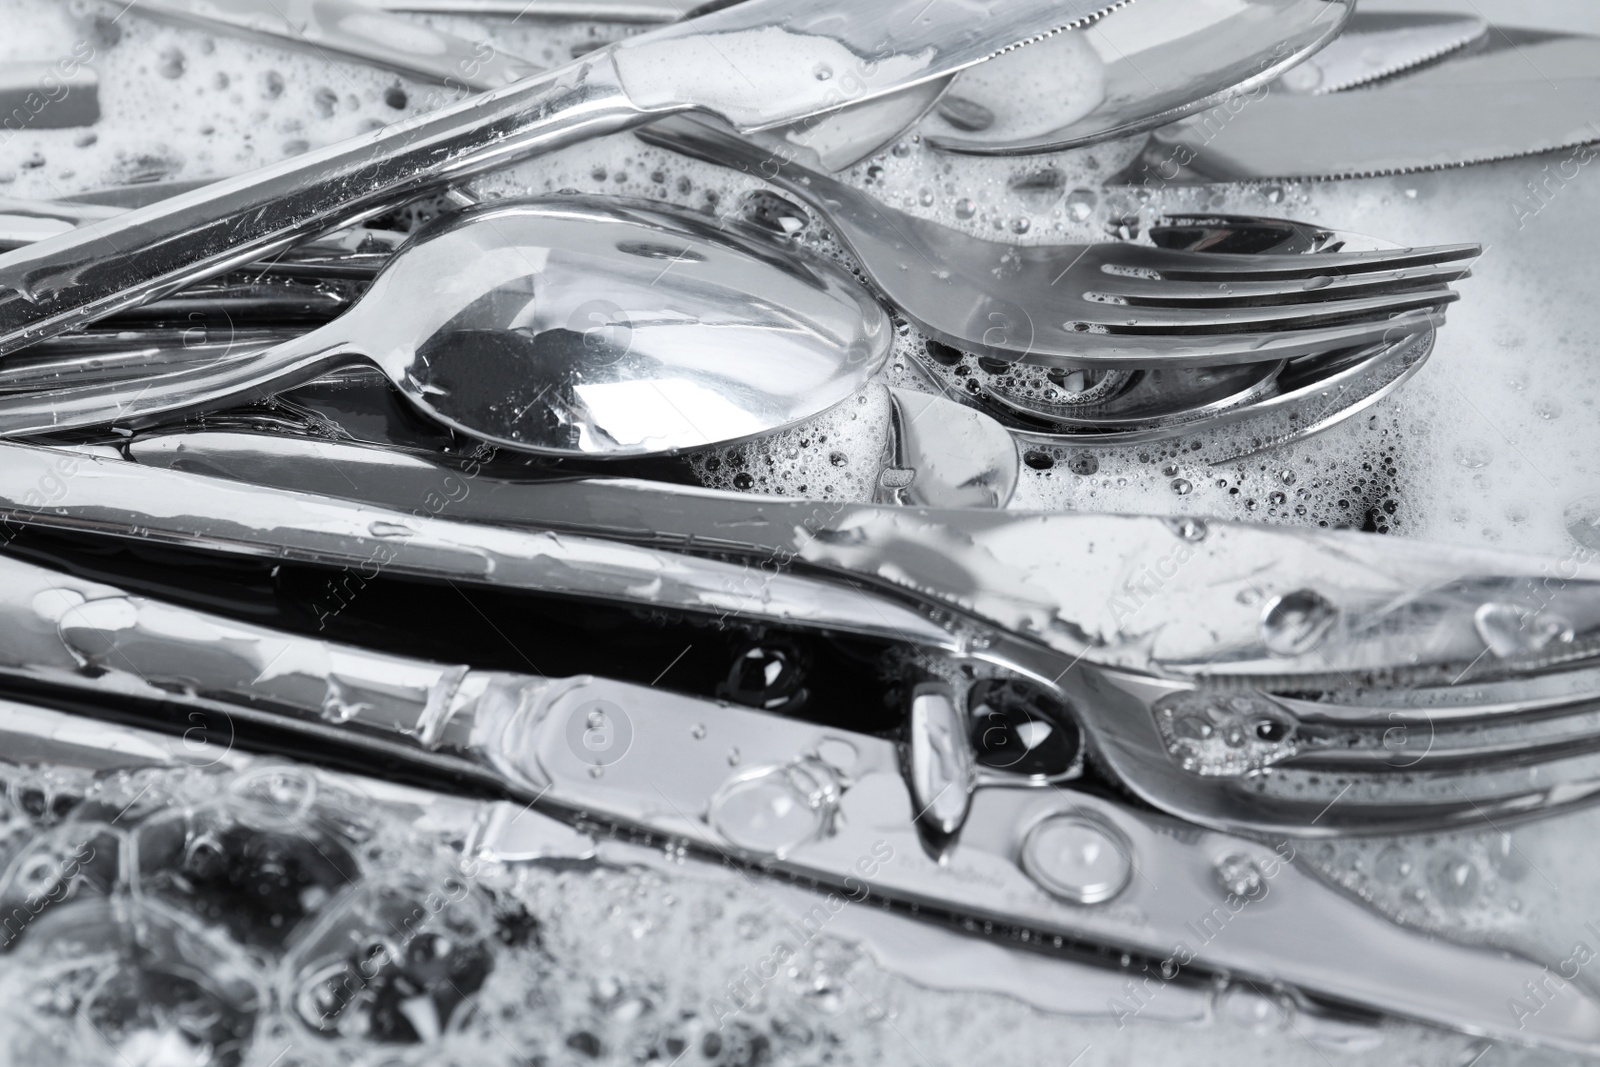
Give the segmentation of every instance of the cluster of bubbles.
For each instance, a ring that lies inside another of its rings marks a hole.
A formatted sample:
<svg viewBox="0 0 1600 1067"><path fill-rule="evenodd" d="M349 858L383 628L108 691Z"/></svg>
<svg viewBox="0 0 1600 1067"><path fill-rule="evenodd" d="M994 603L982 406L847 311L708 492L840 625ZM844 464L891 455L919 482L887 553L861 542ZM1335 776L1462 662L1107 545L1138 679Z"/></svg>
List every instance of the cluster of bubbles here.
<svg viewBox="0 0 1600 1067"><path fill-rule="evenodd" d="M926 990L881 970L860 948L823 930L801 938L792 913L752 879L662 855L636 867L597 862L467 862L457 821L418 819L421 794L400 790L378 796L334 775L262 761L228 770L156 769L91 773L0 765L0 1062L153 1067L422 1067L523 1067L542 1063L703 1067L796 1067L979 1062L1002 1032L1014 1063L1045 1065L1086 1047L1167 1063L1204 1047L1240 1067L1321 1056L1275 1014L1242 1020L1221 1003L1213 1026L1129 1028L1086 1005L1084 1018L1048 1016L1000 996ZM1469 1041L1398 1024L1369 1039L1419 1065L1457 1063Z"/></svg>

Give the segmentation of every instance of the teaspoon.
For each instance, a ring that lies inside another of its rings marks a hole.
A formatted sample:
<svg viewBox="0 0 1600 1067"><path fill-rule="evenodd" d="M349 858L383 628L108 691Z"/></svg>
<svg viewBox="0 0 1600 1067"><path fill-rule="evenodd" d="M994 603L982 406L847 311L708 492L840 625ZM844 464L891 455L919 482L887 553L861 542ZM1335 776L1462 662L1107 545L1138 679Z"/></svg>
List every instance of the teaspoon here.
<svg viewBox="0 0 1600 1067"><path fill-rule="evenodd" d="M267 350L136 380L39 394L4 420L7 436L132 421L154 414L207 408L289 388L339 365L368 361L378 366L413 406L458 432L505 447L552 456L621 457L668 453L748 439L818 414L854 393L882 364L894 336L886 311L842 268L760 234L666 205L609 198L556 197L534 201L498 201L435 221L412 237L350 310L330 323Z"/></svg>

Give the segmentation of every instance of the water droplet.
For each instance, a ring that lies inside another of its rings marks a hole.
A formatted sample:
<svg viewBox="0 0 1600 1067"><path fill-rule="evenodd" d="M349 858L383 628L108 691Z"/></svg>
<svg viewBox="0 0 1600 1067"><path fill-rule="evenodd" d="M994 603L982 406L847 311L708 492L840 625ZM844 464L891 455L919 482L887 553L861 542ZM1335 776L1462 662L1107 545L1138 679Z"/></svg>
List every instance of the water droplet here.
<svg viewBox="0 0 1600 1067"><path fill-rule="evenodd" d="M1085 453L1072 457L1067 464L1069 470L1076 475L1087 477L1096 474L1099 469L1099 461L1094 455Z"/></svg>
<svg viewBox="0 0 1600 1067"><path fill-rule="evenodd" d="M972 199L963 197L954 204L954 213L958 219L969 220L974 217L977 211L977 205Z"/></svg>
<svg viewBox="0 0 1600 1067"><path fill-rule="evenodd" d="M176 48L168 48L161 52L158 72L163 78L176 79L184 74L186 67L186 59L183 52Z"/></svg>
<svg viewBox="0 0 1600 1067"><path fill-rule="evenodd" d="M694 739L699 740L704 739L707 734L707 729L704 723L698 723L691 729L691 734Z"/></svg>
<svg viewBox="0 0 1600 1067"><path fill-rule="evenodd" d="M938 115L956 129L968 132L978 132L989 128L995 122L995 115L989 108L963 97L947 94L938 105Z"/></svg>
<svg viewBox="0 0 1600 1067"><path fill-rule="evenodd" d="M1474 626L1479 636L1494 655L1503 658L1539 652L1553 643L1570 643L1574 637L1573 627L1568 621L1554 614L1539 612L1525 615L1517 605L1501 602L1492 602L1480 606L1474 615Z"/></svg>
<svg viewBox="0 0 1600 1067"><path fill-rule="evenodd" d="M1291 470L1285 469L1278 472L1278 478L1281 483L1287 486L1295 484L1296 480L1296 474Z"/></svg>
<svg viewBox="0 0 1600 1067"><path fill-rule="evenodd" d="M1010 224L1011 232L1020 235L1025 234L1031 229L1031 221L1026 217L1019 216L1013 219Z"/></svg>
<svg viewBox="0 0 1600 1067"><path fill-rule="evenodd" d="M1267 884L1267 880L1258 864L1253 860L1241 854L1230 854L1217 861L1214 867L1214 873L1218 886L1228 895L1252 900L1261 895Z"/></svg>
<svg viewBox="0 0 1600 1067"><path fill-rule="evenodd" d="M1014 177L1009 183L1009 189L1033 212L1042 214L1051 210L1062 197L1065 187L1065 179L1061 171L1052 166L1040 170L1028 172Z"/></svg>
<svg viewBox="0 0 1600 1067"><path fill-rule="evenodd" d="M1050 454L1041 450L1032 449L1025 452L1023 459L1025 464L1029 467L1036 470L1048 470L1053 468L1055 464L1055 458Z"/></svg>
<svg viewBox="0 0 1600 1067"><path fill-rule="evenodd" d="M1089 219L1098 203L1098 196L1093 190L1085 188L1077 188L1066 197L1065 204L1068 217L1077 222L1082 223Z"/></svg>
<svg viewBox="0 0 1600 1067"><path fill-rule="evenodd" d="M1374 862L1373 874L1376 879L1386 884L1395 885L1409 878L1413 871L1414 865L1409 852L1397 845L1390 844L1380 851Z"/></svg>
<svg viewBox="0 0 1600 1067"><path fill-rule="evenodd" d="M1334 626L1339 617L1339 609L1316 591L1305 589L1277 597L1268 602L1263 612L1260 627L1263 644L1273 654L1287 656L1301 655L1314 649Z"/></svg>
<svg viewBox="0 0 1600 1067"><path fill-rule="evenodd" d="M817 65L814 69L814 75L817 80L822 81L829 81L833 76L833 69L828 65L823 63Z"/></svg>
<svg viewBox="0 0 1600 1067"><path fill-rule="evenodd" d="M1193 486L1191 482L1182 478L1177 478L1171 482L1171 489L1176 495L1183 496L1189 495L1193 490Z"/></svg>
<svg viewBox="0 0 1600 1067"><path fill-rule="evenodd" d="M1471 860L1458 852L1450 851L1437 856L1429 865L1428 884L1442 904L1452 907L1461 907L1472 903L1476 898L1480 882L1479 872Z"/></svg>
<svg viewBox="0 0 1600 1067"><path fill-rule="evenodd" d="M1477 470L1488 466L1493 461L1493 450L1486 442L1478 441L1472 441L1459 444L1454 451L1454 457L1459 464L1468 469Z"/></svg>

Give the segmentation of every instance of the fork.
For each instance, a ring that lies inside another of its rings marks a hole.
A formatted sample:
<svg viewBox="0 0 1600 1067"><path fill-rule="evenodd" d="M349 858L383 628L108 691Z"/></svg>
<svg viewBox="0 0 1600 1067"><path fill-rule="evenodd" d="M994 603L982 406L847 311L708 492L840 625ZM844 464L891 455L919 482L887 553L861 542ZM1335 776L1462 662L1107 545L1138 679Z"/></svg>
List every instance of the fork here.
<svg viewBox="0 0 1600 1067"><path fill-rule="evenodd" d="M646 143L757 175L806 201L835 233L882 296L929 336L955 348L1005 361L1058 366L1174 367L1214 366L1284 359L1393 340L1442 325L1442 309L1459 297L1447 284L1465 277L1482 247L1470 244L1322 255L1225 255L1185 252L1125 243L1021 246L981 239L885 206L871 195L785 160L703 121L675 117L635 132Z"/></svg>

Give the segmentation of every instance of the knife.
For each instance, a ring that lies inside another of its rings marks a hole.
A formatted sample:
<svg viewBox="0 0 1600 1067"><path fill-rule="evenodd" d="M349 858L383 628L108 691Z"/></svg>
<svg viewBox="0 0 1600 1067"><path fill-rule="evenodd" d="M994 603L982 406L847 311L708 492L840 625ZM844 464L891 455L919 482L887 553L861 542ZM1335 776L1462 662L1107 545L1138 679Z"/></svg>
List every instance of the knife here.
<svg viewBox="0 0 1600 1067"><path fill-rule="evenodd" d="M1321 95L1268 92L1254 100L1244 99L1158 131L1139 158L1115 182L1156 187L1195 181L1356 178L1442 169L1562 150L1590 151L1585 147L1600 141L1600 38L1522 34L1499 35L1482 53L1450 59L1372 88Z"/></svg>
<svg viewBox="0 0 1600 1067"><path fill-rule="evenodd" d="M734 884L753 889L800 928L827 899L827 890L802 888L783 879L752 881L748 871L716 864L683 865L674 853L593 831L584 832L524 804L451 795L339 770L301 766L287 772L312 779L324 797L327 790L361 800L364 811L381 811L397 822L459 843L464 866L472 861L537 866L593 865L600 868L657 870L670 879ZM882 968L927 988L1008 996L1050 1013L1072 1017L1113 1018L1126 991L1127 974L1122 967L1033 952L1000 939L980 937L879 908L847 908L834 915L826 932L868 950ZM286 773L282 759L243 751L240 745L254 739L223 736L208 744L197 731L176 737L150 729L88 718L14 700L0 700L0 748L17 764L42 764L94 773L152 768L181 774L202 771L218 785L264 772ZM1172 982L1139 1011L1141 1021L1218 1026L1209 984ZM1296 1023L1314 1039L1365 1035L1366 1023L1312 1017Z"/></svg>
<svg viewBox="0 0 1600 1067"><path fill-rule="evenodd" d="M1064 781L1045 783L1018 769L936 780L943 788L930 800L919 788L919 708L938 702L956 717L954 691L935 683L910 695L908 738L901 743L857 729L593 676L551 678L432 662L299 635L196 611L11 558L0 557L1 678L31 681L44 698L72 695L83 714L161 721L168 706L224 718L238 735L278 731L316 762L338 751L446 791L521 802L562 820L664 839L696 857L823 883L836 892L951 924L1018 926L1090 959L1096 947L1139 955L1147 993L1174 980L1243 978L1481 1034L1589 1051L1600 1048L1600 1002L1576 991L1522 1017L1501 1008L1506 996L1544 973L1538 961L1491 947L1464 945L1398 926L1318 876L1293 840L1265 842L1200 829ZM964 808L956 840L935 855L917 824L930 807L948 795ZM943 724L960 738L955 763L967 749L967 723L954 718Z"/></svg>
<svg viewBox="0 0 1600 1067"><path fill-rule="evenodd" d="M1513 29L1497 29L1483 48L1471 55L1458 57L1411 73L1395 84L1407 86L1472 86L1498 83L1547 82L1600 76L1600 38L1583 35L1559 35Z"/></svg>
<svg viewBox="0 0 1600 1067"><path fill-rule="evenodd" d="M1413 83L1412 78L1378 88L1320 96L1269 94L1231 110L1225 106L1156 132L1140 157L1113 182L1155 188L1187 182L1357 178L1442 169L1569 149L1587 153L1587 146L1600 141L1600 75L1532 80L1451 84Z"/></svg>
<svg viewBox="0 0 1600 1067"><path fill-rule="evenodd" d="M747 0L688 21L664 26L593 51L572 64L455 105L0 256L0 355L286 247L303 237L355 223L427 191L516 160L691 109L707 112L746 132L784 126L941 79L994 56L1077 25L1118 5L1116 0L888 0L842 10L838 0Z"/></svg>
<svg viewBox="0 0 1600 1067"><path fill-rule="evenodd" d="M0 445L0 533L23 526L117 532L133 529L147 542L296 560L522 590L857 634L970 656L1053 682L1116 777L1154 806L1194 822L1236 831L1316 834L1426 828L1521 816L1587 801L1600 778L1593 760L1552 768L1546 754L1481 782L1462 770L1461 757L1505 760L1469 737L1439 737L1455 754L1440 768L1458 788L1392 803L1358 788L1333 805L1331 792L1374 769L1350 765L1338 775L1294 769L1298 756L1322 760L1328 741L1350 736L1352 756L1383 759L1393 722L1380 707L1290 708L1271 694L1307 695L1361 681L1378 694L1562 671L1585 694L1600 687L1578 676L1600 661L1600 569L1583 561L1543 561L1340 533L1180 520L863 506L747 496L619 479L550 479L520 466L445 465L415 453L275 435L204 432L133 440L135 463L16 445ZM1240 698L1239 711L1275 724L1256 762L1210 772L1181 765L1179 735L1158 731L1160 717L1190 715L1195 696L1221 692ZM1515 729L1523 712L1497 698L1476 701L1480 723ZM1541 585L1553 567L1566 579L1557 590ZM1287 788L1267 796L1254 787L1282 783Z"/></svg>
<svg viewBox="0 0 1600 1067"><path fill-rule="evenodd" d="M1482 41L1490 27L1484 19L1450 14L1395 12L1365 12L1358 9L1341 35L1322 50L1282 75L1278 86L1289 92L1324 94L1342 91L1419 68Z"/></svg>

